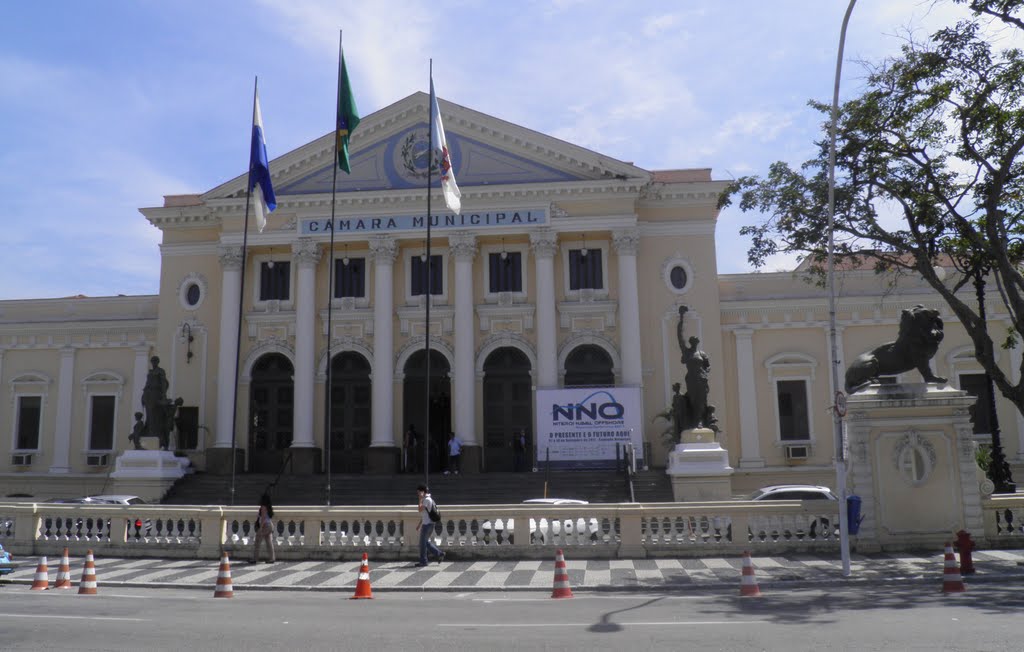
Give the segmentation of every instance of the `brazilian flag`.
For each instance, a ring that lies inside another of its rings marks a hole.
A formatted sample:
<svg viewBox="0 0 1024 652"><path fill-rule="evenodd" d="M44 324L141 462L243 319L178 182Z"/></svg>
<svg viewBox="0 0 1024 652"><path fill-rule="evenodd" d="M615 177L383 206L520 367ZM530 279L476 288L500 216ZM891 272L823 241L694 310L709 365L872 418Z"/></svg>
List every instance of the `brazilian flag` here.
<svg viewBox="0 0 1024 652"><path fill-rule="evenodd" d="M345 172L350 174L349 145L350 135L356 128L360 121L350 84L344 58L343 51L339 50L339 57L338 100L337 105L336 136L336 148L338 160L338 167Z"/></svg>

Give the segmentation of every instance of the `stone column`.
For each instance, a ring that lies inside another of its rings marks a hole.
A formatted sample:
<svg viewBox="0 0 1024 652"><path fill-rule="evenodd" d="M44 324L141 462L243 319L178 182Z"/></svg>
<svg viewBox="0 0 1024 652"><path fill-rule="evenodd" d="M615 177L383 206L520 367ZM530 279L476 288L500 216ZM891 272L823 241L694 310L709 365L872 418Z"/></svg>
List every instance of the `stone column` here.
<svg viewBox="0 0 1024 652"><path fill-rule="evenodd" d="M642 363L640 323L636 256L640 238L638 233L635 229L613 232L613 242L618 258L618 299L620 346L622 365L622 383L628 386L642 386Z"/></svg>
<svg viewBox="0 0 1024 652"><path fill-rule="evenodd" d="M215 440L207 454L207 470L214 473L230 473L232 468L231 455L235 393L237 389L235 381L236 359L238 352L239 303L241 295L243 252L242 247L222 246L217 250L222 269L221 302L220 314L217 383L217 408ZM236 470L243 467L237 462L245 456L236 449Z"/></svg>
<svg viewBox="0 0 1024 652"><path fill-rule="evenodd" d="M71 472L70 459L70 449L73 397L75 350L71 345L60 349L60 359L58 381L58 390L56 420L54 434L52 464L49 473L67 473Z"/></svg>
<svg viewBox="0 0 1024 652"><path fill-rule="evenodd" d="M316 267L321 257L321 253L316 242L309 238L300 238L293 246L293 254L297 270L297 285L295 351L292 461L294 473L313 473L321 470L320 449L314 446L314 393L315 365L315 344L316 340L315 325L316 306L315 287Z"/></svg>
<svg viewBox="0 0 1024 652"><path fill-rule="evenodd" d="M557 355L557 331L555 297L555 279L553 259L558 249L557 236L551 229L545 227L530 233L531 247L535 261L536 285L536 299L537 383L537 387L546 388L558 387Z"/></svg>
<svg viewBox="0 0 1024 652"><path fill-rule="evenodd" d="M455 297L455 321L454 326L455 366L453 396L467 398L453 401L455 434L464 443L461 459L463 472L478 472L481 467L480 445L476 438L474 387L475 376L474 353L475 334L474 325L473 261L477 253L476 236L467 232L459 232L449 237L449 246L455 261L454 291Z"/></svg>
<svg viewBox="0 0 1024 652"><path fill-rule="evenodd" d="M393 267L398 251L397 243L392 236L378 235L369 239L370 257L374 262L374 350L372 372L371 416L372 422L371 443L367 458L367 471L374 473L392 473L397 470L399 449L396 445L393 423L393 367L394 363L393 320Z"/></svg>
<svg viewBox="0 0 1024 652"><path fill-rule="evenodd" d="M752 341L753 329L745 328L734 331L736 342L737 376L739 383L738 391L740 412L740 433L741 447L739 464L740 468L763 468L766 463L760 453L760 447L757 406L757 392L756 373Z"/></svg>

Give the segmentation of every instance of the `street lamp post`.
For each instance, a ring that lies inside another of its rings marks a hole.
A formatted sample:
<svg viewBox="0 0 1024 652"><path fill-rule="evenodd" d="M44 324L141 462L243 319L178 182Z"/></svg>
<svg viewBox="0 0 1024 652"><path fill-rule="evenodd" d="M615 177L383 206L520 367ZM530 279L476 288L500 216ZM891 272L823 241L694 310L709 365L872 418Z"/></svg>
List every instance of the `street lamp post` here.
<svg viewBox="0 0 1024 652"><path fill-rule="evenodd" d="M1001 443L1001 437L992 378L990 373L986 370L984 375L987 392L987 407L990 418L992 445L991 443L991 462L987 474L994 484L996 494L1015 493L1016 489ZM987 323L985 303L985 277L990 269L984 265L977 265L974 270L974 284L977 296L980 327L983 333L987 334ZM977 409L982 409L980 404Z"/></svg>

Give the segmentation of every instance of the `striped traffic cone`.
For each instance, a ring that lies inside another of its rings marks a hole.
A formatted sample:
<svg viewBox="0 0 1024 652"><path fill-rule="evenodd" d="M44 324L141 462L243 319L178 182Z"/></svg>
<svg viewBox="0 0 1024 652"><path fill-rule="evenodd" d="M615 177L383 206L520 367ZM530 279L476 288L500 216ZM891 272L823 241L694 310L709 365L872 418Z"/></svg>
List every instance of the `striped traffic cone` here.
<svg viewBox="0 0 1024 652"><path fill-rule="evenodd" d="M355 593L350 599L373 599L368 564L368 558L367 553L363 552L362 561L359 571Z"/></svg>
<svg viewBox="0 0 1024 652"><path fill-rule="evenodd" d="M964 592L966 588L961 576L959 567L956 561L951 542L945 544L943 585L942 592L945 593Z"/></svg>
<svg viewBox="0 0 1024 652"><path fill-rule="evenodd" d="M749 551L744 552L743 560L740 595L743 597L760 597L761 594L756 580L754 568Z"/></svg>
<svg viewBox="0 0 1024 652"><path fill-rule="evenodd" d="M552 598L572 598L573 594L571 590L566 565L562 549L558 549L556 555Z"/></svg>
<svg viewBox="0 0 1024 652"><path fill-rule="evenodd" d="M217 598L233 598L233 589L230 570L230 562L227 552L223 552L220 562L218 575L216 583L214 597Z"/></svg>
<svg viewBox="0 0 1024 652"><path fill-rule="evenodd" d="M46 556L42 556L39 561L32 585L30 586L31 590L47 590L49 587L48 572L47 560Z"/></svg>
<svg viewBox="0 0 1024 652"><path fill-rule="evenodd" d="M97 595L97 581L93 551L88 549L86 556L83 571L79 585L78 595Z"/></svg>
<svg viewBox="0 0 1024 652"><path fill-rule="evenodd" d="M72 588L72 584L70 570L69 552L67 547L65 547L62 556L55 582L53 588L56 589L68 589Z"/></svg>

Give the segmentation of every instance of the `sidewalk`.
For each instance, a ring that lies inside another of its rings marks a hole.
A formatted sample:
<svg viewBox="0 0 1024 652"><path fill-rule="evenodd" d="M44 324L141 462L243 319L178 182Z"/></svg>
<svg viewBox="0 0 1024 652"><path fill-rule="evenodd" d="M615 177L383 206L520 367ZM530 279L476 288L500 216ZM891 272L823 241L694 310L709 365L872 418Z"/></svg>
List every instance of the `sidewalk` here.
<svg viewBox="0 0 1024 652"><path fill-rule="evenodd" d="M570 585L574 591L685 591L706 588L739 588L743 558L603 560L574 560L567 558ZM373 591L551 591L555 561L448 561L419 569L412 561L375 563L371 555L369 563ZM943 552L932 554L896 553L852 556L851 577L842 578L840 559L806 554L753 557L757 580L761 588L843 582L934 582L937 590L943 580ZM287 590L354 591L360 562L288 561L255 565L236 559L230 563L234 590ZM191 588L213 591L219 567L218 561L121 558L96 558L97 583L102 587ZM987 550L973 553L976 574L963 577L967 584L982 582L1024 582L1024 550ZM20 568L0 581L0 585L31 585L39 559L19 558ZM71 578L76 585L82 573L84 557L71 558ZM49 581L54 582L60 558L48 557Z"/></svg>

